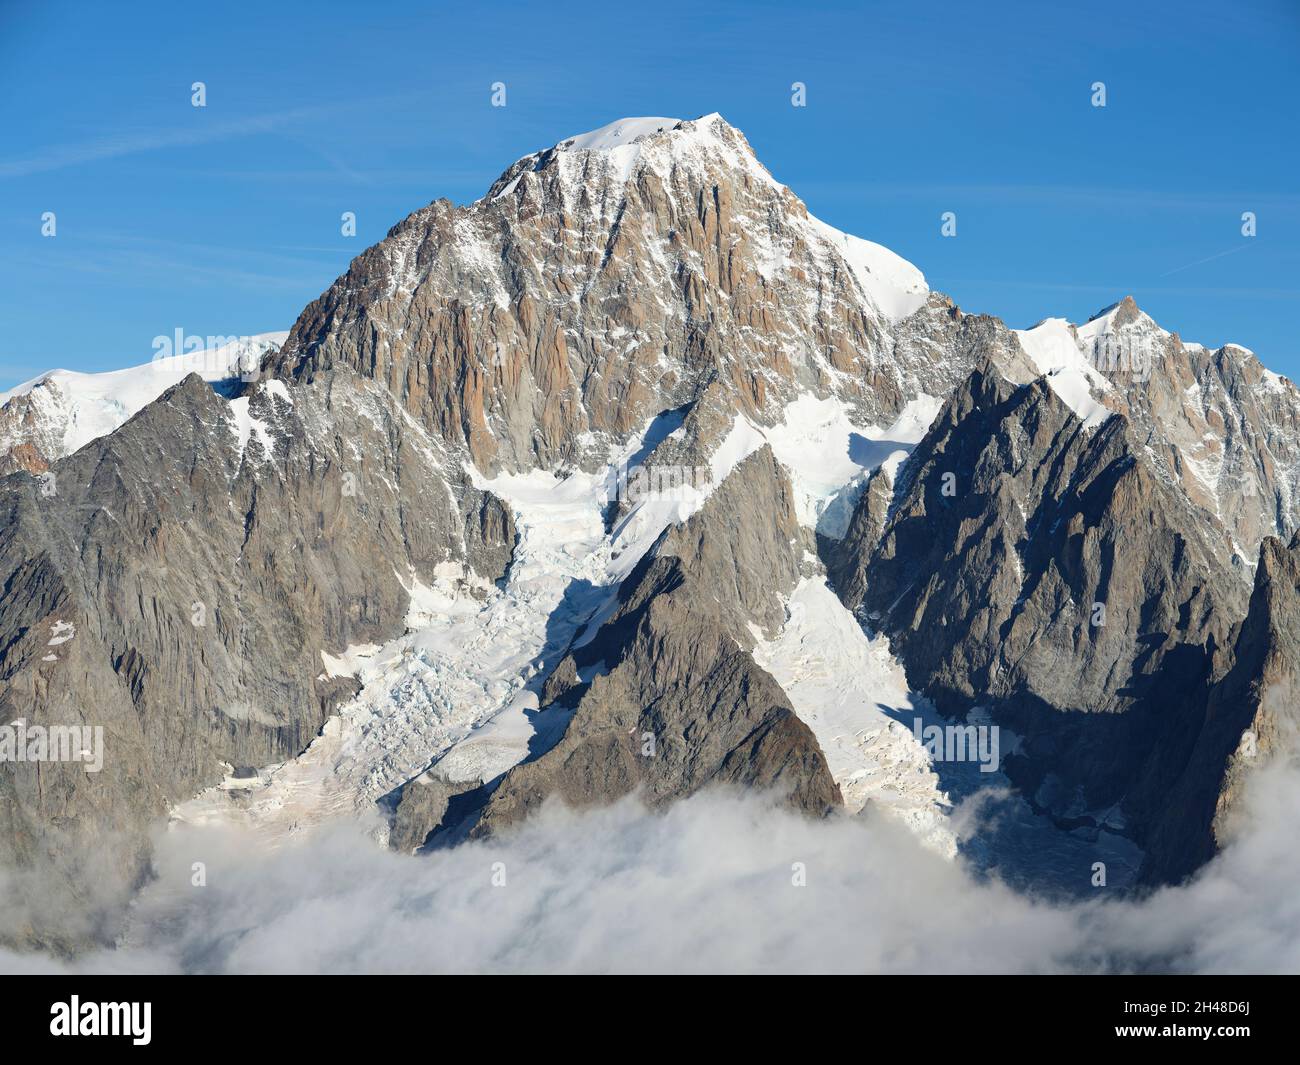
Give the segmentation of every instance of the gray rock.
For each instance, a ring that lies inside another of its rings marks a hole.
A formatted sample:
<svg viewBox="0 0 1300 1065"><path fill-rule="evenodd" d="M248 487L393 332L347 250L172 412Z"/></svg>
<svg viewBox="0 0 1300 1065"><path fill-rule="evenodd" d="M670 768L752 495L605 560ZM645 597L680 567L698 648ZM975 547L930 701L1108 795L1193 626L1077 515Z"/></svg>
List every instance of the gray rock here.
<svg viewBox="0 0 1300 1065"><path fill-rule="evenodd" d="M711 445L738 411L770 425L788 400L805 391L842 397L863 421L886 425L921 391L944 396L965 374L974 337L950 302L941 297L896 326L873 304L839 242L810 221L805 204L769 176L740 132L715 115L645 137L628 174L605 153L560 146L527 156L506 170L482 199L461 208L441 199L412 214L353 261L347 273L302 313L269 371L287 380L303 380L334 367L347 367L385 384L414 417L448 442L463 442L481 471L579 465L589 469L664 409L693 406L685 444ZM950 333L968 343L947 344Z"/></svg>
<svg viewBox="0 0 1300 1065"><path fill-rule="evenodd" d="M1226 565L1252 563L1262 538L1272 535L1288 540L1300 525L1300 392L1291 381L1268 372L1249 350L1230 344L1214 350L1182 341L1180 337L1161 328L1128 297L1093 318L1106 321L1105 329L1093 339L1086 355L1115 385L1106 402L1126 417L1154 472L1174 485L1196 505L1204 522L1224 534L1214 542Z"/></svg>
<svg viewBox="0 0 1300 1065"><path fill-rule="evenodd" d="M34 724L103 726L104 769L93 774L78 763L0 763L0 865L30 867L85 847L106 832L127 838L117 872L126 884L144 873L144 834L153 819L223 776L222 765L265 765L293 757L308 745L332 709L358 688L353 677L329 677L321 656L402 634L412 578L431 584L440 566L465 565L467 582L496 580L506 569L515 535L508 509L470 485L431 439L373 382L348 374L329 374L291 392L274 383L256 385L243 402L227 403L197 376L189 377L114 433L53 464L51 481L19 473L0 481L0 717ZM241 433L238 406L245 401L252 420Z"/></svg>
<svg viewBox="0 0 1300 1065"><path fill-rule="evenodd" d="M413 854L424 845L434 831L442 825L452 800L478 789L478 782L453 782L446 779L434 769L413 779L401 787L389 832L389 847L400 853Z"/></svg>
<svg viewBox="0 0 1300 1065"><path fill-rule="evenodd" d="M1195 701L1210 679L1216 649L1224 646L1245 606L1243 584L1220 561L1214 537L1190 501L1154 471L1122 415L1090 431L1041 379L1018 386L987 362L951 398L903 469L882 525L884 484L862 495L846 539L828 550L830 569L847 604L889 635L913 685L952 713L982 703L1023 738L1021 751L1005 767L1030 796L1059 816L1071 817L1123 803L1134 836L1144 840L1165 797L1160 786L1177 760L1171 738L1196 727Z"/></svg>
<svg viewBox="0 0 1300 1065"><path fill-rule="evenodd" d="M1198 712L1167 753L1174 768L1153 805L1153 823L1141 878L1150 883L1175 882L1186 878L1214 855L1225 835L1251 769L1278 757L1293 758L1300 749L1300 595L1300 534L1287 547L1274 537L1263 542L1248 613L1235 640L1218 655L1215 681L1195 704Z"/></svg>
<svg viewBox="0 0 1300 1065"><path fill-rule="evenodd" d="M561 679L549 692L557 698L576 694L576 710L560 742L541 756L510 771L491 796L474 832L481 835L517 821L552 795L575 807L609 802L635 791L653 807L690 794L710 784L775 790L797 809L819 816L843 802L816 739L795 714L779 684L752 660L753 625L774 634L784 619L781 598L795 588L808 538L796 521L789 479L766 446L740 464L690 520L668 529L619 589L620 604L589 644L575 650L556 670ZM577 665L603 668L585 688L576 687Z"/></svg>
<svg viewBox="0 0 1300 1065"><path fill-rule="evenodd" d="M881 471L868 478L842 541L813 539L796 523L790 482L766 448L740 465L691 520L667 531L620 588L618 607L589 642L572 648L544 683L542 698L573 713L558 743L496 780L448 783L434 766L397 795L390 844L411 852L462 812L481 835L516 822L552 794L580 807L637 792L659 805L714 784L777 789L797 808L818 815L841 801L815 738L751 654L756 630L775 635L784 601L817 547L843 600L891 638L913 684L952 712L983 701L1024 739L1007 768L1034 800L1061 817L1122 803L1134 835L1149 847L1148 879L1177 879L1211 854L1248 765L1237 752L1244 730L1275 752L1288 730L1296 653L1295 552L1265 538L1300 526L1300 394L1241 349L1200 350L1159 329L1128 300L1115 307L1102 346L1134 344L1152 355L1145 375L1118 375L1104 402L1121 416L1089 431L1054 393L1000 320L964 313L938 292L897 322L872 301L868 279L790 191L770 179L740 132L714 116L649 135L626 173L605 154L561 145L516 161L479 202L459 208L442 199L402 220L308 308L235 408L191 377L109 436L64 456L66 406L50 388L0 409L0 708L33 724L103 725L104 772L58 763L0 765L0 866L22 869L25 893L60 892L91 917L80 925L40 928L39 910L12 904L0 938L72 948L83 938L112 939L111 913L147 870L146 826L234 766L263 766L298 754L357 681L328 673L320 656L401 633L411 584L456 572L471 590L503 577L516 540L509 507L473 485L463 470L595 469L657 416L674 410L681 426L646 446L650 464L705 466L739 415L770 426L801 393L843 400L860 424L888 425L921 393L950 398L895 484ZM111 868L79 861L93 839L119 838ZM1264 539L1249 615L1244 573Z"/></svg>

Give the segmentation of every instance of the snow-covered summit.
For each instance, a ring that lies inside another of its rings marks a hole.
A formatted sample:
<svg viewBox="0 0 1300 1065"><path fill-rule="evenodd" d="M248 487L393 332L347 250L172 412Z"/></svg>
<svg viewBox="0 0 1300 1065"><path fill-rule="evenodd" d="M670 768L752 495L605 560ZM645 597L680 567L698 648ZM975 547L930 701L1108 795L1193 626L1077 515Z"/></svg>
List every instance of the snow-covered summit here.
<svg viewBox="0 0 1300 1065"><path fill-rule="evenodd" d="M1101 423L1118 404L1107 405L1102 399L1119 383L1140 382L1148 378L1165 345L1176 336L1162 328L1128 295L1098 311L1080 326L1059 317L1046 318L1028 329L1014 331L1023 348L1054 390L1090 427Z"/></svg>
<svg viewBox="0 0 1300 1065"><path fill-rule="evenodd" d="M1077 328L1078 336L1085 342L1101 336L1112 335L1122 330L1145 333L1166 337L1173 335L1161 327L1148 315L1140 309L1130 294L1122 299L1104 308L1089 318L1087 322Z"/></svg>
<svg viewBox="0 0 1300 1065"><path fill-rule="evenodd" d="M32 445L46 462L71 454L96 438L112 432L168 389L194 372L213 383L256 369L264 353L282 344L288 334L282 331L228 339L224 343L181 354L158 357L147 363L115 371L88 373L56 368L0 394L0 457L23 445Z"/></svg>
<svg viewBox="0 0 1300 1065"><path fill-rule="evenodd" d="M1208 517L1225 555L1246 563L1240 570L1250 580L1252 559L1262 538L1271 535L1288 542L1300 522L1300 452L1294 427L1300 423L1300 391L1287 379L1267 369L1251 351L1232 343L1213 348L1183 340L1177 332L1166 329L1140 308L1131 295L1123 297L1076 326L1064 318L1048 318L1015 335L1050 387L1092 427L1116 412L1127 419L1160 477L1179 488Z"/></svg>
<svg viewBox="0 0 1300 1065"><path fill-rule="evenodd" d="M930 291L921 270L883 246L843 232L811 215L790 189L771 175L756 155L744 135L716 111L691 120L662 117L624 117L591 131L566 138L551 147L520 159L489 189L488 202L514 195L529 172L557 167L567 189L576 190L610 178L615 189L625 185L644 168L656 174L666 186L674 171L682 169L698 174L730 174L757 187L767 187L795 205L807 240L843 260L863 292L885 319L896 323L923 305ZM770 243L772 234L757 231L751 238L756 244Z"/></svg>
<svg viewBox="0 0 1300 1065"><path fill-rule="evenodd" d="M630 117L620 119L592 131L565 139L555 146L560 150L583 151L604 151L633 144L643 137L674 128L681 124L681 119L658 117Z"/></svg>
<svg viewBox="0 0 1300 1065"><path fill-rule="evenodd" d="M1093 366L1090 350L1080 341L1076 327L1063 318L1048 318L1027 330L1016 330L1015 335L1038 372L1044 376L1052 389L1090 428L1100 424L1112 413L1099 398L1111 390L1111 383Z"/></svg>
<svg viewBox="0 0 1300 1065"><path fill-rule="evenodd" d="M626 182L642 164L661 174L665 172L665 164L687 165L694 169L710 163L724 162L728 170L746 172L778 190L786 190L762 165L740 131L728 123L719 113L713 112L692 120L663 117L623 117L593 130L564 138L551 146L523 156L504 173L489 192L488 199L497 199L514 190L523 173L555 165L579 182L591 174L589 155L597 152L603 161L594 171L604 174L606 166L620 182Z"/></svg>

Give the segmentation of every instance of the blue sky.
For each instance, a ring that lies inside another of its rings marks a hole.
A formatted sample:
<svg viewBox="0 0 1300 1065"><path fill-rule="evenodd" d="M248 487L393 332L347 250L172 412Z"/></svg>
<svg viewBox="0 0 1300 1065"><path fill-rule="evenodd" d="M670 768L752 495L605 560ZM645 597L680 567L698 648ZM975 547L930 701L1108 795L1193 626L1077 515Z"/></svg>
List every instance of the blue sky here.
<svg viewBox="0 0 1300 1065"><path fill-rule="evenodd" d="M437 197L471 202L518 156L625 115L695 116L717 110L745 132L765 164L826 221L900 252L967 310L996 314L1017 328L1054 314L1081 320L1129 292L1163 325L1201 343L1241 342L1276 370L1300 379L1295 322L1300 306L1300 0L1044 3L868 2L833 4L654 3L618 12L609 4L284 3L115 5L0 1L0 388L50 368L105 369L149 360L155 335L233 335L289 328L299 311L398 219ZM942 212L958 213L957 237L940 236ZM490 107L490 84L506 82L507 107ZM1241 212L1257 213L1258 236L1241 236ZM791 107L790 84L807 84L807 107ZM341 236L341 212L356 212L357 237ZM192 82L206 82L207 107L191 107ZM45 211L57 214L57 237L40 236ZM1093 82L1106 83L1107 107L1091 106Z"/></svg>

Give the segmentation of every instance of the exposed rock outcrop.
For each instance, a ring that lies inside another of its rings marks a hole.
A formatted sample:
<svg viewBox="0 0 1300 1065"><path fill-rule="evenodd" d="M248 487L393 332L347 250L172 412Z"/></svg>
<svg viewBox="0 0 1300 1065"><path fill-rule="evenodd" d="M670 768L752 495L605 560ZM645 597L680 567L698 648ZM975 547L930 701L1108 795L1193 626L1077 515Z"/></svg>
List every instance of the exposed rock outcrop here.
<svg viewBox="0 0 1300 1065"><path fill-rule="evenodd" d="M636 141L598 150L566 143L521 159L502 175L483 199L462 208L440 200L406 218L304 312L268 371L296 381L336 366L347 366L384 383L415 417L449 441L464 442L482 471L599 463L612 440L624 441L659 411L696 403L771 421L787 401L804 391L841 396L866 420L887 424L918 394L945 395L965 373L964 355L930 335L959 317L948 300L929 305L921 274L883 248L840 233L811 217L802 202L764 170L741 133L715 115L644 132Z"/></svg>
<svg viewBox="0 0 1300 1065"><path fill-rule="evenodd" d="M278 381L259 385L231 403L192 375L113 434L58 462L40 479L17 473L0 483L0 717L32 726L83 725L104 728L103 771L89 773L80 762L5 762L0 771L0 863L31 866L113 831L136 844L122 852L120 874L128 880L140 874L144 828L172 804L221 779L223 764L261 766L294 756L309 743L334 705L357 689L353 677L330 675L321 658L356 644L379 643L403 632L411 584L458 572L468 586L497 579L508 564L514 539L511 515L497 499L467 484L431 439L373 381L334 373L290 392Z"/></svg>
<svg viewBox="0 0 1300 1065"><path fill-rule="evenodd" d="M1266 538L1300 527L1300 392L1235 346L1210 351L1179 340L1125 299L1078 328L1056 319L1016 334L992 317L965 314L893 253L825 226L761 166L740 132L714 114L692 122L630 120L519 159L472 205L437 201L404 219L303 312L282 347L265 354L263 382L218 393L198 378L102 403L93 429L66 372L19 387L0 408L0 631L0 715L31 724L103 725L105 766L97 775L72 762L0 765L0 864L37 868L108 832L125 840L114 875L129 885L145 868L144 827L234 766L265 766L298 754L359 682L337 663L351 645L380 644L402 632L416 581L481 592L508 571L516 536L510 509L476 478L503 472L597 470L658 416L675 420L637 458L652 466L725 469L732 429L776 426L795 398L836 399L856 427L891 425L917 399L948 397L937 420L895 478L882 468L866 476L842 541L800 527L791 481L766 447L738 464L690 519L668 528L622 583L595 631L581 634L543 684L542 706L559 709L514 769L470 780L431 767L396 792L390 844L413 852L440 827L487 833L517 822L551 795L579 807L636 792L660 805L715 783L774 789L814 816L841 802L818 741L750 650L782 627L785 601L819 550L842 601L889 635L913 685L956 714L982 702L1022 740L1006 768L1039 807L1072 823L1121 811L1127 831L1149 848L1148 878L1177 879L1210 856L1244 771L1243 732L1266 754L1289 727L1297 645L1296 552ZM90 873L61 863L52 880L84 895ZM1264 539L1248 615L1250 568Z"/></svg>
<svg viewBox="0 0 1300 1065"><path fill-rule="evenodd" d="M1275 538L1266 539L1262 546L1249 611L1233 644L1220 654L1218 679L1197 705L1202 712L1175 751L1177 773L1165 790L1149 843L1143 878L1155 883L1180 881L1213 856L1228 828L1249 770L1276 757L1295 757L1300 750L1300 568L1300 536L1295 537L1288 548Z"/></svg>
<svg viewBox="0 0 1300 1065"><path fill-rule="evenodd" d="M1061 369L1082 358L1094 370L1103 387L1097 398L1109 408L1124 415L1153 472L1176 487L1200 510L1204 524L1220 533L1212 544L1225 565L1251 566L1262 538L1272 535L1288 540L1300 525L1300 392L1292 382L1267 370L1251 352L1233 343L1212 350L1164 329L1140 309L1131 297L1126 297L1078 327L1054 318L1017 335L1045 373Z"/></svg>
<svg viewBox="0 0 1300 1065"><path fill-rule="evenodd" d="M1168 779L1171 738L1194 727L1194 701L1211 677L1213 656L1245 609L1244 589L1236 574L1224 571L1193 505L1154 471L1125 418L1117 416L1090 430L1042 378L1018 386L984 363L950 399L904 468L883 521L885 483L873 482L859 502L845 540L830 549L830 566L845 601L889 634L914 686L954 713L984 703L1022 738L1021 750L1006 768L1041 805L1060 817L1085 817L1123 802L1134 834L1141 838L1164 801L1158 785Z"/></svg>
<svg viewBox="0 0 1300 1065"><path fill-rule="evenodd" d="M577 648L556 670L563 681L547 693L573 702L576 711L561 741L549 751L509 772L490 798L475 832L492 831L514 822L554 794L573 807L609 801L637 790L652 806L688 795L706 785L718 783L780 791L794 807L819 816L842 801L813 732L798 718L778 683L751 658L755 628L774 633L783 621L783 601L797 582L808 536L796 521L790 480L766 447L742 462L690 520L668 529L619 589L619 605L589 643ZM585 685L576 679L594 673Z"/></svg>

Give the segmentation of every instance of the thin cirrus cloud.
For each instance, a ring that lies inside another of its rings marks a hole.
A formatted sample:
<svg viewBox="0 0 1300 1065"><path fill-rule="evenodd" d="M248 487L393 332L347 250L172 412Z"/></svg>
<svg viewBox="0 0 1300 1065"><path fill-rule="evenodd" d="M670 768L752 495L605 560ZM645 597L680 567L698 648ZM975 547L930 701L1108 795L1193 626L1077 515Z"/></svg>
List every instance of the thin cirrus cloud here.
<svg viewBox="0 0 1300 1065"><path fill-rule="evenodd" d="M282 254L272 251L249 251L188 242L135 240L110 236L89 240L73 254L54 261L36 256L14 255L9 262L33 273L48 271L57 279L66 277L67 272L102 275L137 286L150 287L161 279L205 284L218 283L262 290L271 287L299 294L324 290L346 258L346 249L300 249L301 254ZM329 264L331 255L340 262Z"/></svg>
<svg viewBox="0 0 1300 1065"><path fill-rule="evenodd" d="M1292 195L1255 191L1189 191L1140 189L1094 185L987 183L948 183L934 184L886 182L865 183L813 178L794 181L801 193L818 192L831 196L851 194L856 198L885 202L909 200L927 203L940 200L1018 207L1114 208L1147 211L1220 211L1227 205L1235 206L1242 203L1268 207L1271 213L1291 215L1300 210L1300 199Z"/></svg>
<svg viewBox="0 0 1300 1065"><path fill-rule="evenodd" d="M202 129L169 131L116 136L85 142L52 147L26 158L0 162L0 178L23 177L103 160L174 147L189 146L272 131L298 120L318 116L323 109L304 108L212 124Z"/></svg>
<svg viewBox="0 0 1300 1065"><path fill-rule="evenodd" d="M0 162L0 178L18 178L111 159L170 148L190 146L285 130L300 122L336 115L344 111L404 101L412 97L407 95L309 107L294 108L253 116L210 123L196 129L176 129L117 135L93 140L49 147L28 157Z"/></svg>

